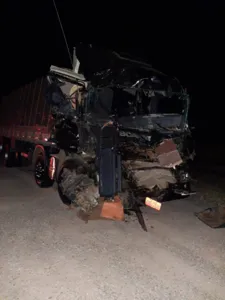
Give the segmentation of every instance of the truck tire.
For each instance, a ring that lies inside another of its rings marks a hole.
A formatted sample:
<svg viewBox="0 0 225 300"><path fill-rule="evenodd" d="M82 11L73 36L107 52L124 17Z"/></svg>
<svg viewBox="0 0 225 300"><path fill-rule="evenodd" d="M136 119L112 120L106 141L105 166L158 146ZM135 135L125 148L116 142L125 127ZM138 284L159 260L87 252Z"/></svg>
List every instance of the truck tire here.
<svg viewBox="0 0 225 300"><path fill-rule="evenodd" d="M34 175L36 183L39 187L44 188L50 187L52 186L54 181L49 178L48 172L48 168L46 164L45 158L43 153L39 153L35 159L34 166Z"/></svg>
<svg viewBox="0 0 225 300"><path fill-rule="evenodd" d="M4 146L4 166L8 168L14 167L15 166L16 158L16 154L15 152L10 150L10 146L7 144L5 145Z"/></svg>
<svg viewBox="0 0 225 300"><path fill-rule="evenodd" d="M10 153L5 153L5 158L4 156L5 163L5 167L10 168L15 166L15 153L13 152L8 152Z"/></svg>
<svg viewBox="0 0 225 300"><path fill-rule="evenodd" d="M66 194L62 187L62 183L65 179L66 174L64 173L69 171L75 173L76 168L81 164L75 160L68 160L64 162L64 163L61 167L57 178L58 192L61 200L65 205L70 206L72 203L75 197L73 185L74 185L74 182L70 180L72 184L68 187L67 185L66 190Z"/></svg>
<svg viewBox="0 0 225 300"><path fill-rule="evenodd" d="M68 206L72 205L85 211L88 212L88 210L98 204L96 198L97 193L98 195L98 188L95 184L93 179L90 176L85 168L79 160L68 160L63 164L61 168L57 179L58 187L58 192L61 200L64 204Z"/></svg>

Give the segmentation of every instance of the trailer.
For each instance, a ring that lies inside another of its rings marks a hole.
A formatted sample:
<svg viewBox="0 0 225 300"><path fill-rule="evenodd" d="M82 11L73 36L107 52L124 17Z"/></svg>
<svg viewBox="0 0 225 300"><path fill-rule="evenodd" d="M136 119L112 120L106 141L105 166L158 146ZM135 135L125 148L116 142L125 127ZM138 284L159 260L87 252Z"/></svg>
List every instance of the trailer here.
<svg viewBox="0 0 225 300"><path fill-rule="evenodd" d="M46 77L41 77L13 91L8 95L3 97L0 106L0 134L2 147L5 158L5 165L9 167L19 163L21 156L28 157L32 156L36 146L51 146L51 142L48 142L50 133L51 121L50 107L46 102L44 98L44 92L47 85L47 81Z"/></svg>

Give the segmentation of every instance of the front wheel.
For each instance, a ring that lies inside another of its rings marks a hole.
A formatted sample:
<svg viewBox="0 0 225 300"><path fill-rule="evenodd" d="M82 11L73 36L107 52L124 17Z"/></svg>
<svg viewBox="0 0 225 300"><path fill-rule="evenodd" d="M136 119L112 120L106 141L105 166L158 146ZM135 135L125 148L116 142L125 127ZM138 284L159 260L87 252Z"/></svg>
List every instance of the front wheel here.
<svg viewBox="0 0 225 300"><path fill-rule="evenodd" d="M80 209L84 212L88 214L98 205L99 197L98 188L95 184L94 179L90 175L85 167L79 161L73 160L67 160L61 168L57 179L58 187L58 192L62 202L68 206L72 205Z"/></svg>
<svg viewBox="0 0 225 300"><path fill-rule="evenodd" d="M35 180L38 186L42 188L47 187L49 187L53 185L53 180L51 180L48 174L48 168L47 168L44 156L41 154L39 154L36 159L35 163L34 172Z"/></svg>

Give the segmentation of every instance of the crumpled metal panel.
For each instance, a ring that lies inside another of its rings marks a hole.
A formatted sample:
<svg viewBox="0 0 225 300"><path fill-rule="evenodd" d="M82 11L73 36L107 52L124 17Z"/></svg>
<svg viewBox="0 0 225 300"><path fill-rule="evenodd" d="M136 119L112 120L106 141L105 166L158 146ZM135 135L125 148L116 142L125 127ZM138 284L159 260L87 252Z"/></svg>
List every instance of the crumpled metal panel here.
<svg viewBox="0 0 225 300"><path fill-rule="evenodd" d="M157 158L161 166L168 167L174 167L181 164L183 162L181 157L177 149L176 145L171 138L168 140L164 140L155 150L155 152L157 156Z"/></svg>
<svg viewBox="0 0 225 300"><path fill-rule="evenodd" d="M169 183L170 184L174 184L176 183L176 179L173 174L169 168L164 168L159 164L161 163L153 162L140 161L136 160L137 161L127 161L126 163L126 167L130 170L127 172L131 173L132 176L136 183L137 187L150 190L157 186L160 190L168 188Z"/></svg>
<svg viewBox="0 0 225 300"><path fill-rule="evenodd" d="M158 159L161 166L167 167L171 167L171 168L181 164L182 162L181 156L177 150L172 151L167 153L164 153L158 156Z"/></svg>
<svg viewBox="0 0 225 300"><path fill-rule="evenodd" d="M169 184L175 184L177 180L176 179L174 174L171 169L172 168L182 163L182 160L175 144L172 139L164 139L156 148L151 150L151 154L149 157L149 159L155 160L153 161L140 160L140 155L136 156L138 158L124 162L125 167L128 171L129 176L134 180L135 184L138 188L150 190L157 186L160 190L168 188ZM148 156L146 152L146 160Z"/></svg>

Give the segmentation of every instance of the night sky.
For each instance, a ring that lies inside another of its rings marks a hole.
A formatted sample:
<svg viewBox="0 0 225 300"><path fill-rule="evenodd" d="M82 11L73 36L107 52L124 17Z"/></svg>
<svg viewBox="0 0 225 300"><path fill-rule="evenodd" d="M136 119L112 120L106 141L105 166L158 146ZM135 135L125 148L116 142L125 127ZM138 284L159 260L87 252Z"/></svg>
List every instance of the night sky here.
<svg viewBox="0 0 225 300"><path fill-rule="evenodd" d="M125 51L140 57L148 61L155 67L179 78L182 84L187 87L192 99L190 118L196 126L202 130L210 130L209 122L213 123L213 127L210 132L218 128L222 131L224 115L224 73L225 11L224 1L193 1L195 5L188 1L175 2L171 1L155 1L143 3L138 2L120 3L107 2L104 6L93 4L92 8L88 1L78 6L77 1L56 1L58 9L71 51L73 46L80 42L88 42L116 50ZM1 87L1 95L47 72L50 64L69 67L69 60L65 44L52 0L38 1L7 1L4 6L2 22L2 70L3 76Z"/></svg>

